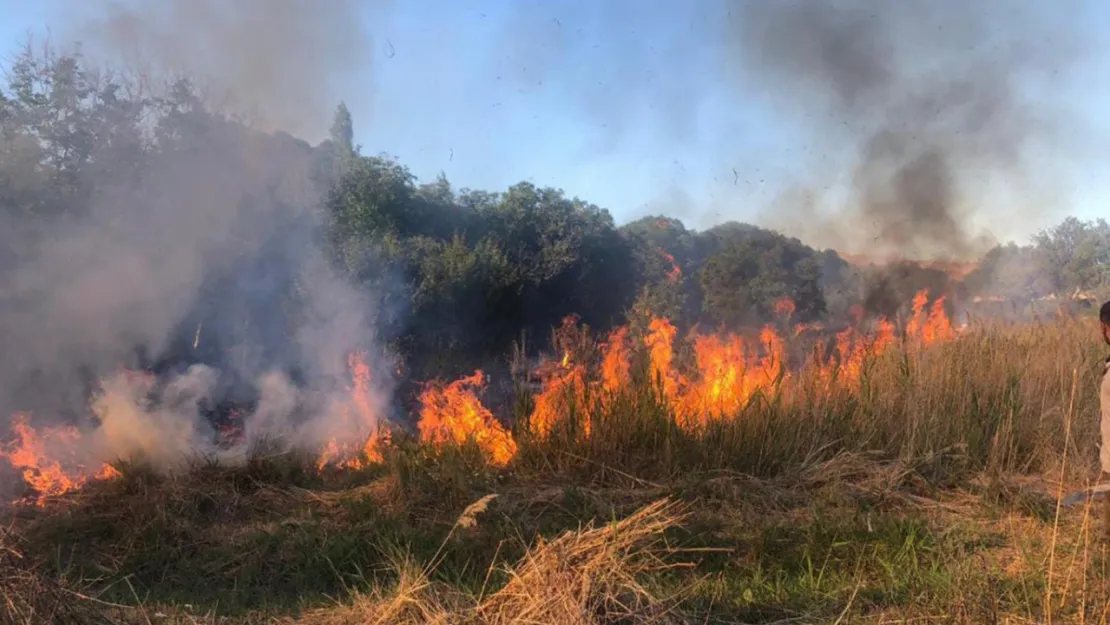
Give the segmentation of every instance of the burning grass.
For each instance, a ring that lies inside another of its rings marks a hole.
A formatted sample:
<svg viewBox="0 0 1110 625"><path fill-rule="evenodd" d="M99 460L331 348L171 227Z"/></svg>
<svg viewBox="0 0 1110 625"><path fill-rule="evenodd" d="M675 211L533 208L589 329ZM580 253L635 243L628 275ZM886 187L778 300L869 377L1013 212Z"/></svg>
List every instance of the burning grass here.
<svg viewBox="0 0 1110 625"><path fill-rule="evenodd" d="M634 340L628 328L618 328L600 345L570 316L554 336L561 357L531 372L543 381L540 391L520 404L532 406L528 413L515 415L517 433L509 432L480 400L486 381L481 370L450 383L431 381L421 392L418 428L422 442L434 447L475 442L493 466L507 467L518 453L520 435L542 442L556 435L585 441L601 421L622 421L606 414L622 410L656 413L696 439L721 425L751 422L750 413L811 406L815 393L822 399L865 395L873 365L896 352L907 358L933 345L951 342L956 335L946 315L943 296L929 306L926 292L917 294L897 345L892 322L880 319L870 327L861 320L837 334L831 350L820 338L807 342L807 327L795 327L790 344L772 323L754 335L692 332L680 341L677 328L664 318L651 319L646 335ZM16 438L1 454L18 470L41 506L45 498L80 488L90 480L110 479L119 473L109 463L108 453L175 456L170 464L177 464L197 435L165 408L148 406L155 385L153 375L128 372L106 382L104 392L91 401L101 424L87 434L72 426L34 429L23 415L12 422ZM393 434L375 399L374 386L364 353L352 352L348 362L351 378L346 397L327 406L329 436L317 451L316 470L356 470L383 462ZM220 429L221 447L242 454L248 445L240 429ZM194 383L173 381L167 402L187 400ZM776 304L779 328L789 326L794 304L786 299ZM174 434L169 441L145 432L144 428ZM141 382L137 388L121 382L133 378ZM68 458L81 452L89 458Z"/></svg>
<svg viewBox="0 0 1110 625"><path fill-rule="evenodd" d="M204 623L202 614L229 615L241 622L669 622L773 622L787 619L862 622L947 615L956 622L1014 621L1103 622L1110 576L1097 517L1091 509L1054 511L1061 477L1069 490L1095 474L1098 378L1102 356L1092 321L1070 318L1029 326L981 326L959 334L944 330L938 306L920 302L905 325L916 330L907 337L884 326L842 332L829 348L795 345L790 332L765 330L761 335L696 334L688 338L660 319L640 338L621 328L598 346L578 335L566 337L533 402L521 402L512 428L507 428L481 403L482 375L425 386L420 428L395 431L357 464L320 466L318 456L259 450L236 466L203 461L169 475L136 464L114 463L118 475L9 509L20 536L19 559L4 561L14 577L65 589L78 580L86 605L137 604L143 620L157 611ZM619 524L663 498L682 502L683 515L652 528L634 548L615 546L632 526ZM477 500L487 508L479 514L463 514Z"/></svg>

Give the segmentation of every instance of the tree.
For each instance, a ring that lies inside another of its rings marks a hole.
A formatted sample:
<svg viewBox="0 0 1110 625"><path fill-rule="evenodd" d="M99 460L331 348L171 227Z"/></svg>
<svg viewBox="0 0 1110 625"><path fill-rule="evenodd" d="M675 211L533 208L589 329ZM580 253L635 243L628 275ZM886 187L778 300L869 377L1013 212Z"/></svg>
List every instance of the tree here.
<svg viewBox="0 0 1110 625"><path fill-rule="evenodd" d="M633 305L633 315L637 320L664 317L681 326L692 324L697 318L700 299L696 278L695 238L679 220L660 216L648 216L622 226L620 230L633 248L636 267L634 280L638 284L636 299Z"/></svg>
<svg viewBox="0 0 1110 625"><path fill-rule="evenodd" d="M342 162L350 161L357 153L354 143L354 133L352 117L347 107L341 102L337 107L329 133L329 137L337 155Z"/></svg>
<svg viewBox="0 0 1110 625"><path fill-rule="evenodd" d="M567 198L560 190L520 183L512 187L494 203L481 196L468 198L477 202L477 218L471 232L473 236L492 239L505 254L512 268L514 296L501 300L507 306L498 313L517 333L523 327L535 336L543 336L566 315L575 312L581 314L584 322L594 327L607 327L618 320L631 301L636 287L630 279L632 263L631 248L616 229L608 212L580 200Z"/></svg>
<svg viewBox="0 0 1110 625"><path fill-rule="evenodd" d="M739 240L725 244L708 258L702 269L700 278L704 299L703 313L714 323L732 327L759 324L773 317L775 300L787 296L795 302L795 317L799 322L817 319L826 311L826 305L819 283L821 276L819 265L812 250L794 239L763 231L743 236Z"/></svg>
<svg viewBox="0 0 1110 625"><path fill-rule="evenodd" d="M995 246L984 255L974 270L965 277L964 282L970 292L979 295L1000 297L1012 300L1027 301L1049 294L1055 290L1055 281L1049 269L1048 258L1043 249L1031 245L1019 246L1011 242L1007 244Z"/></svg>
<svg viewBox="0 0 1110 625"><path fill-rule="evenodd" d="M1045 268L1054 290L1059 293L1067 293L1077 290L1087 290L1105 286L1110 280L1110 227L1103 218L1095 222L1085 222L1073 217L1068 217L1062 223L1035 236L1034 243L1039 252L1044 255Z"/></svg>

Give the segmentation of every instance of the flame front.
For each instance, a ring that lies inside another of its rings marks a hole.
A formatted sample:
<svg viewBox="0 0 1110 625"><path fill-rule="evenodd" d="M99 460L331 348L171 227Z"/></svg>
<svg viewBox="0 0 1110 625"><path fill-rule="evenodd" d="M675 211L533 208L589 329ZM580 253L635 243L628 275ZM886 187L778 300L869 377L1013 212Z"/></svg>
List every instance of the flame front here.
<svg viewBox="0 0 1110 625"><path fill-rule="evenodd" d="M439 382L429 383L419 396L421 407L418 425L421 441L435 445L441 445L447 442L462 444L473 439L492 465L505 466L516 455L517 445L507 430L498 423L491 413L481 402L477 394L485 385L484 374L479 370L473 374L446 385Z"/></svg>
<svg viewBox="0 0 1110 625"><path fill-rule="evenodd" d="M798 372L788 371L786 341L770 324L755 335L727 333L689 334L692 359L685 350L676 350L677 329L667 318L652 318L640 346L633 344L630 327L617 327L600 346L599 358L594 360L592 348L573 340L576 319L570 317L564 324L564 338L557 341L562 355L537 370L543 382L528 424L533 434L542 441L562 420L573 421L576 436L590 437L592 424L633 382L633 352L641 347L646 351L647 375L679 426L694 431L713 421L741 418L746 407L760 394L792 393L798 389L791 381ZM835 335L830 349L821 338L816 339L811 356L801 364L801 379L815 380L822 391L858 390L869 364L900 342L905 349L919 349L952 339L957 335L946 313L943 296L929 302L928 292L922 291L914 296L900 340L894 322L883 318L866 322L861 308L854 311L854 322ZM20 472L26 485L36 493L35 503L42 505L46 498L73 491L94 480L108 480L120 475L112 465L89 461L88 453L99 448L73 426L31 427L27 414L16 414L12 422L13 441L0 449L0 456ZM420 393L419 435L422 442L434 446L473 440L493 466L506 466L518 453L517 443L478 397L486 382L481 371L450 383L431 382ZM334 437L321 446L316 468L357 469L383 460L382 452L390 443L389 431L384 429L374 401L371 370L362 352L353 352L348 359L351 377L347 399L338 403L339 433L357 435L344 444ZM793 301L783 298L773 305L780 325L797 311ZM140 389L154 385L154 377L146 372L124 372ZM817 324L796 324L788 335L793 342L822 327ZM241 434L240 414L236 414L222 439L232 442Z"/></svg>

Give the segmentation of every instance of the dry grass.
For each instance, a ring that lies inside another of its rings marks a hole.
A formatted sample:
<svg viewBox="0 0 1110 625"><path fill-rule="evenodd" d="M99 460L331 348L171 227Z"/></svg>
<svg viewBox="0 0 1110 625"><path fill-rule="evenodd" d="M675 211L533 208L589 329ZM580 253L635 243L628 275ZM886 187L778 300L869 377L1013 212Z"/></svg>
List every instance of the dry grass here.
<svg viewBox="0 0 1110 625"><path fill-rule="evenodd" d="M21 550L23 539L10 527L0 529L0 623L15 625L35 625L43 623L56 623L60 625L90 625L113 622L103 614L110 605L63 586L56 580L40 574L24 556Z"/></svg>
<svg viewBox="0 0 1110 625"><path fill-rule="evenodd" d="M431 449L403 439L385 467L328 477L308 472L297 459L269 460L238 469L204 466L173 481L127 466L123 478L87 489L17 522L20 533L5 532L0 551L0 622L338 625L349 623L531 624L536 623L807 622L1110 623L1110 557L1099 507L1059 508L1057 500L1096 476L1097 384L1103 348L1090 319L1063 319L1033 326L985 326L926 351L893 351L869 364L858 387L821 390L805 374L792 377L733 417L697 433L683 432L642 377L594 420L588 440L575 427L537 442L518 429L521 453L508 469L492 469L468 448ZM694 568L675 568L675 560L689 560Z"/></svg>
<svg viewBox="0 0 1110 625"><path fill-rule="evenodd" d="M537 471L596 477L605 469L612 479L622 474L659 481L694 471L726 469L763 477L794 471L846 452L931 464L929 478L942 487L982 472L1054 475L1067 455L1071 480L1095 468L1098 406L1097 387L1105 345L1100 342L1095 319L1067 317L1048 323L1017 326L989 324L972 329L954 341L923 348L893 349L865 363L858 384L827 386L823 380L803 372L757 394L745 408L693 434L676 428L672 412L642 375L604 411L589 416L593 421L589 440L580 440L581 426L564 426L544 442L522 437L522 452L517 465ZM679 348L677 361L690 360Z"/></svg>
<svg viewBox="0 0 1110 625"><path fill-rule="evenodd" d="M288 622L303 625L419 624L431 623L489 625L577 624L586 625L661 625L683 622L670 601L661 600L640 583L645 578L675 565L663 562L662 555L671 551L659 541L664 531L681 523L683 517L675 503L660 499L626 518L603 527L567 532L552 541L535 544L516 565L508 568L509 582L488 596L464 597L430 583L427 572L406 562L399 565L399 582L389 591L356 596L348 606L314 611ZM472 509L463 515L473 519Z"/></svg>

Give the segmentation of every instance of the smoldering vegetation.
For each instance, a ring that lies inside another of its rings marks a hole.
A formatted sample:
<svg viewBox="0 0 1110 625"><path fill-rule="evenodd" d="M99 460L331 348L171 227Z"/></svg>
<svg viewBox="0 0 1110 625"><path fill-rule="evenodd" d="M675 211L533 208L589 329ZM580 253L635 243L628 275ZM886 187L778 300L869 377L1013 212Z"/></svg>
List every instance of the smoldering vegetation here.
<svg viewBox="0 0 1110 625"><path fill-rule="evenodd" d="M336 2L323 7L296 1L281 3L115 3L97 8L81 3L58 2L62 36L83 41L83 52L31 40L8 66L8 88L2 97L4 244L0 338L14 356L0 364L0 411L28 413L39 423L74 423L91 433L79 454L87 464L137 455L169 468L193 454L215 452L214 425L232 409L248 422L242 448L273 437L286 446L319 446L324 440L358 440L366 432L351 431L350 354L363 353L370 369L372 414L387 414L390 395L392 368L374 329L380 300L372 290L355 288L335 267L326 245L321 205L331 181L328 154L289 134L321 138L342 82L352 78L368 58L371 41L359 24L361 3Z"/></svg>
<svg viewBox="0 0 1110 625"><path fill-rule="evenodd" d="M0 363L0 408L8 414L23 410L46 422L57 420L100 425L90 453L105 456L143 454L171 465L187 451L212 449L211 428L201 409L229 396L265 416L267 428L247 430L259 436L284 435L288 444L314 444L343 435L326 424L341 402L348 401L348 355L355 350L377 355L374 294L355 288L335 270L323 245L319 184L313 181L314 149L285 133L263 134L209 111L188 82L180 80L164 91L146 91L137 83L89 71L76 56L29 48L12 65L4 100L4 204L5 261L0 269L3 292L0 338L10 356ZM388 386L379 387L373 396L387 402ZM151 370L157 377L133 374L130 370Z"/></svg>

